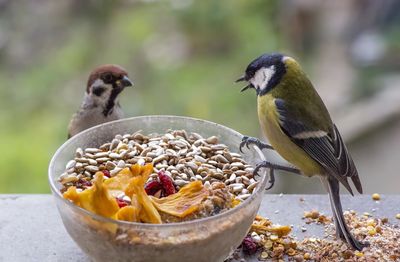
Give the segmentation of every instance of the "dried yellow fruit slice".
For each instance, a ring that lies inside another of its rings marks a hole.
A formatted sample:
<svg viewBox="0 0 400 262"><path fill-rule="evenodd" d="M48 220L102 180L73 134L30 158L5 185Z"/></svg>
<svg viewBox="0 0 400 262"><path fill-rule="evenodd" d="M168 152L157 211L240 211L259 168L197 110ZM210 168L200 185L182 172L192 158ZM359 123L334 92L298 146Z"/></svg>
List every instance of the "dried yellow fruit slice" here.
<svg viewBox="0 0 400 262"><path fill-rule="evenodd" d="M114 218L115 215L119 209L118 205L114 197L112 197L105 186L103 182L104 177L102 172L97 172L93 181L93 186L81 192L77 192L76 187L71 187L63 194L64 198L68 199L77 205L87 210L99 215L110 218Z"/></svg>
<svg viewBox="0 0 400 262"><path fill-rule="evenodd" d="M140 222L139 216L140 210L133 206L125 206L118 211L116 215L116 219L119 220L127 221L132 222Z"/></svg>
<svg viewBox="0 0 400 262"><path fill-rule="evenodd" d="M150 198L146 193L144 187L145 183L147 180L153 169L153 165L146 165L140 169L140 175L133 177L130 181L125 191L125 195L131 196L131 199L137 199L131 202L136 202L135 205L140 206L141 211L139 216L141 221L143 222L155 224L161 224L162 222L161 217L157 210L154 206Z"/></svg>
<svg viewBox="0 0 400 262"><path fill-rule="evenodd" d="M120 171L117 175L108 179L104 181L104 185L109 189L111 196L112 194L115 198L116 197L125 191L130 181L133 177L134 176L131 172L129 168L124 168L124 169Z"/></svg>
<svg viewBox="0 0 400 262"><path fill-rule="evenodd" d="M159 211L178 217L182 218L187 216L197 211L200 207L203 200L209 196L209 191L202 185L201 181L195 181L190 183L183 187L176 193L160 199L151 196L151 200L154 205Z"/></svg>

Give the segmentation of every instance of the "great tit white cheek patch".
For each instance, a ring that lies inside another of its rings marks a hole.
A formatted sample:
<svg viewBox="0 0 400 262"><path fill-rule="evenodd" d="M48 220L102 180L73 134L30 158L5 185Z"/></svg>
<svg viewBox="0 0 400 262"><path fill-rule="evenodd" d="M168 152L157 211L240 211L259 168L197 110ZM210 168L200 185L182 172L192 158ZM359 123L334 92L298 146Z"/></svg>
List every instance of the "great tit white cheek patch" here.
<svg viewBox="0 0 400 262"><path fill-rule="evenodd" d="M274 65L273 65L269 67L264 67L260 69L256 72L254 76L250 81L255 87L261 90L265 89L268 85L269 82L275 74L276 70Z"/></svg>

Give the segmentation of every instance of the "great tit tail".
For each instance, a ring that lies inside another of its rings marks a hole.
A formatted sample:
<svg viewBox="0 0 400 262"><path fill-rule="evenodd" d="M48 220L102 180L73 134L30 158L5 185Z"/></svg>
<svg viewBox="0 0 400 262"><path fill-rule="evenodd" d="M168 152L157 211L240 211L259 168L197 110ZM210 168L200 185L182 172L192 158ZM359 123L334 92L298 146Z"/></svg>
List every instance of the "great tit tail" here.
<svg viewBox="0 0 400 262"><path fill-rule="evenodd" d="M326 186L328 190L331 205L332 209L337 236L350 245L354 249L361 251L364 247L368 246L368 243L361 242L354 238L346 224L343 214L339 191L339 182L335 178L331 177L323 177L323 181Z"/></svg>

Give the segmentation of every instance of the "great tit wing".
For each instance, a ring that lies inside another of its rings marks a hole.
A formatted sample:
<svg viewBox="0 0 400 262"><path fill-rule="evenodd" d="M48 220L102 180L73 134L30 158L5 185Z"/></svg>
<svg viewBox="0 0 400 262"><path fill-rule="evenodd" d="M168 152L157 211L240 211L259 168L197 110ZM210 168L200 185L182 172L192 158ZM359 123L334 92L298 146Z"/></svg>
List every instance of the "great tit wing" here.
<svg viewBox="0 0 400 262"><path fill-rule="evenodd" d="M305 151L308 155L322 166L327 172L329 174L333 176L341 182L351 194L353 194L351 188L348 183L347 177L351 177L358 191L361 193L362 191L361 185L355 165L334 123L329 130L321 130L306 123L297 117L295 113L290 112L283 99L275 99L275 103L279 118L280 126L283 131L294 143Z"/></svg>

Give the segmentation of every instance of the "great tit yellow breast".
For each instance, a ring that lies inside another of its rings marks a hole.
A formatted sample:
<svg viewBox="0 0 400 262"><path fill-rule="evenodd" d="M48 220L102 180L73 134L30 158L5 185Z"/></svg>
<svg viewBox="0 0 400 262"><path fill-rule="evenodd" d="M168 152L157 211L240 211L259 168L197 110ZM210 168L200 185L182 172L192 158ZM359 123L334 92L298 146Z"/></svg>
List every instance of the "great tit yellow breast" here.
<svg viewBox="0 0 400 262"><path fill-rule="evenodd" d="M305 151L292 142L288 136L283 131L280 127L278 113L274 101L275 99L272 94L266 94L257 98L258 110L258 114L260 125L264 134L267 138L272 146L276 151L279 154L286 160L298 168L307 176L311 176L323 173L320 165L311 158L308 155Z"/></svg>

